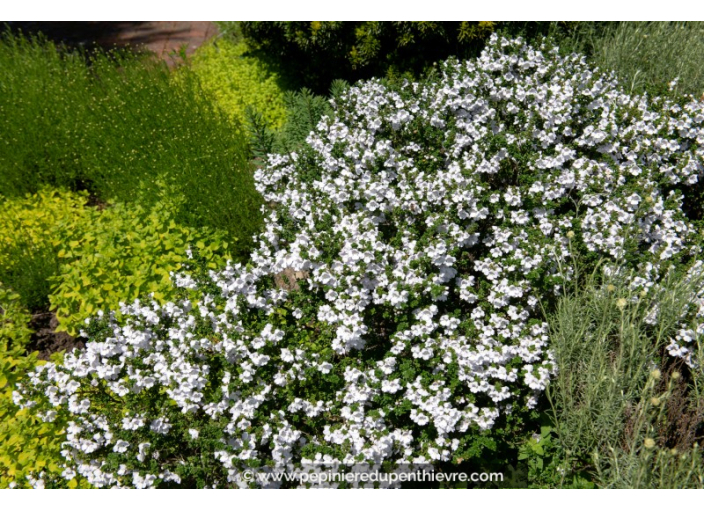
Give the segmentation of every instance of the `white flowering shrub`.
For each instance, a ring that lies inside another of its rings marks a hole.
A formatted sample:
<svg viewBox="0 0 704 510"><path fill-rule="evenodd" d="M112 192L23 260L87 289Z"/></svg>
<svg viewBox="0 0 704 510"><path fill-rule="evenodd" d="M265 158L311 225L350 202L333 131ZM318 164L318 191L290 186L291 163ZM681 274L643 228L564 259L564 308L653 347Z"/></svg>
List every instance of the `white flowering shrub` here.
<svg viewBox="0 0 704 510"><path fill-rule="evenodd" d="M206 282L179 279L181 287L202 286L206 297L193 304L188 300L163 306L138 302L123 308L122 322L107 316L90 323L87 350L66 355L63 364L45 364L15 393L18 404L35 407L48 419L67 412L66 477L79 473L96 486L218 485L267 485L239 479L242 471L306 470L317 463L339 463L342 470L363 464L383 465L387 470L414 463L459 462L477 454L479 439L535 404L555 370L540 304L549 305L577 257L585 265L604 257L639 274L632 284L648 292L668 267L697 257L693 241L698 234L682 212L682 189L698 182L704 167L704 106L628 96L611 79L588 68L583 58L494 37L479 59L467 62L448 61L438 78L395 88L373 80L347 90L298 154L270 155L268 166L256 173L257 186L269 205L265 229L247 267L232 264Z"/></svg>

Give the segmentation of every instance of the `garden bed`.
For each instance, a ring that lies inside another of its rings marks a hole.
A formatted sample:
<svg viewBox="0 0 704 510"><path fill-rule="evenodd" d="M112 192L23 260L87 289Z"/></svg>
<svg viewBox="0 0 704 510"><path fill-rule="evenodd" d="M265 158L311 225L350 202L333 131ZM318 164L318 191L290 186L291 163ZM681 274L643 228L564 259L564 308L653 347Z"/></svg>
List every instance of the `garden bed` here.
<svg viewBox="0 0 704 510"><path fill-rule="evenodd" d="M194 55L190 65L172 69L126 53L70 53L42 39L0 38L0 127L6 135L0 145L0 486L71 487L315 487L308 475L320 471L401 473L417 465L443 472L503 471L508 477L495 487L703 487L704 287L702 199L704 180L704 105L698 101L702 81L696 65L682 64L679 81L657 63L629 51L644 30L678 55L701 27L695 24L421 24L284 22L223 25L222 38ZM287 70L276 58L340 58L322 73ZM441 37L464 59L412 50ZM403 485L341 480L330 487ZM563 50L538 36L552 34ZM364 74L383 75L350 84ZM564 50L586 50L588 58Z"/></svg>

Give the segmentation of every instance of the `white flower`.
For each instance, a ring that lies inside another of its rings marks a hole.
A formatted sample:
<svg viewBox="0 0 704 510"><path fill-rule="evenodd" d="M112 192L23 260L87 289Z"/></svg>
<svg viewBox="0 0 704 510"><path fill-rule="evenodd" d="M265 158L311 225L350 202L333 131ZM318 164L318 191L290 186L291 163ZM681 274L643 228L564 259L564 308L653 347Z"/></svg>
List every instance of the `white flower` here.
<svg viewBox="0 0 704 510"><path fill-rule="evenodd" d="M117 453L122 453L126 452L128 447L129 447L129 443L126 441L122 440L118 440L115 444L113 448L113 451Z"/></svg>

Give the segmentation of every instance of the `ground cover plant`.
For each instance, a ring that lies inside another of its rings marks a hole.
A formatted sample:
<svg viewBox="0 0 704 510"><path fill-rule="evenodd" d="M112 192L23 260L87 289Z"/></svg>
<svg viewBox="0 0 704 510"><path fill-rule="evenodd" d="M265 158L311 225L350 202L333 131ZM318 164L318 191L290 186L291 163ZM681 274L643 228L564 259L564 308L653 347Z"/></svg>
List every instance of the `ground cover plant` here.
<svg viewBox="0 0 704 510"><path fill-rule="evenodd" d="M56 312L62 330L76 336L87 318L92 316L99 310L113 310L119 308L120 302L130 302L141 296L150 296L163 304L173 298L172 272L180 272L193 265L194 251L197 255L199 266L206 270L220 267L231 257L223 233L181 226L174 221L175 212L166 205L159 203L149 210L118 203L101 211L90 210L71 233L63 239L57 254L61 267L52 281L52 290L49 298L50 308Z"/></svg>
<svg viewBox="0 0 704 510"><path fill-rule="evenodd" d="M83 194L62 193L55 191L43 191L37 194L20 198L0 199L0 286L13 290L19 295L22 307L33 312L49 309L50 279L59 273L59 246L69 237L76 234L77 227L86 212L87 197Z"/></svg>
<svg viewBox="0 0 704 510"><path fill-rule="evenodd" d="M94 486L276 486L275 480L243 480L241 472L302 472L334 466L343 471L370 464L388 471L408 469L409 464L467 463L520 430L548 386L561 373L565 350L552 349L544 310L557 310L566 289L580 284L599 266L604 275L619 279L623 294L611 301L620 314L654 302L673 270L698 279L701 233L683 212L683 201L704 170L704 106L699 102L628 95L613 79L593 70L580 55L561 56L558 49L495 37L477 60L445 62L441 73L421 83L364 82L343 91L302 148L287 154L272 154L254 177L267 205L265 227L247 265L233 263L203 279L175 278L181 290L202 289L202 299L185 298L163 305L143 299L121 307L120 314L102 314L86 327L87 350L66 355L63 362L43 364L18 386L14 401L45 419L68 422L63 480L82 475ZM689 385L701 359L701 310L695 306L671 320L658 308L648 308L649 325L674 334L640 339L648 372L635 376L633 385L654 399L656 372L679 362ZM609 465L632 460L653 446L670 446L652 435L650 418L635 422L634 442L645 436L642 449L624 448ZM657 389L667 402L674 386ZM650 416L651 409L642 408L631 416ZM608 482L610 474L600 466L599 478ZM567 427L556 412L557 427ZM40 483L55 483L49 474Z"/></svg>
<svg viewBox="0 0 704 510"><path fill-rule="evenodd" d="M138 203L147 208L163 200L178 205L175 221L187 227L219 229L229 234L234 254L242 258L247 253L249 241L260 225L260 198L254 189L246 133L213 102L195 75L184 68L175 77L163 63L124 52L95 52L90 55L66 51L43 39L28 39L7 33L0 37L0 129L3 135L0 145L0 195L22 197L26 193L36 193L42 186L62 186L74 191L87 190L99 201Z"/></svg>

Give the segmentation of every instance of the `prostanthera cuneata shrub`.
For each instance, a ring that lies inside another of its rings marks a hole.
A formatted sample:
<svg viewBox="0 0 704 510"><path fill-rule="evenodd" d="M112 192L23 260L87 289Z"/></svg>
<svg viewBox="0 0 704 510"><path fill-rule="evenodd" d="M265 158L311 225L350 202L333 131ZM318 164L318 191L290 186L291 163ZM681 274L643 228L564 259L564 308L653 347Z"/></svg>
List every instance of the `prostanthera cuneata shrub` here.
<svg viewBox="0 0 704 510"><path fill-rule="evenodd" d="M211 273L211 281L177 280L182 287L204 286L208 293L197 303L182 301L162 306L139 302L123 307L122 323L106 315L89 325L87 351L68 355L62 365L45 364L15 393L18 404L34 407L47 418L69 415L65 478L80 472L95 486L248 485L239 475L244 471L309 470L318 463L340 463L339 470L372 463L394 471L409 463L460 462L477 454L478 439L533 407L556 369L542 312L577 271L602 258L638 275L629 283L637 293L651 292L667 269L696 260L698 234L681 210L681 192L700 178L704 153L704 105L625 95L614 80L592 71L580 56L560 57L557 50L494 37L478 60L444 63L442 74L426 83L392 87L374 79L347 90L336 101L333 118L325 116L300 152L272 156L255 177L268 205L268 219L249 264ZM697 325L695 338L684 337L670 350L681 358L702 333Z"/></svg>

